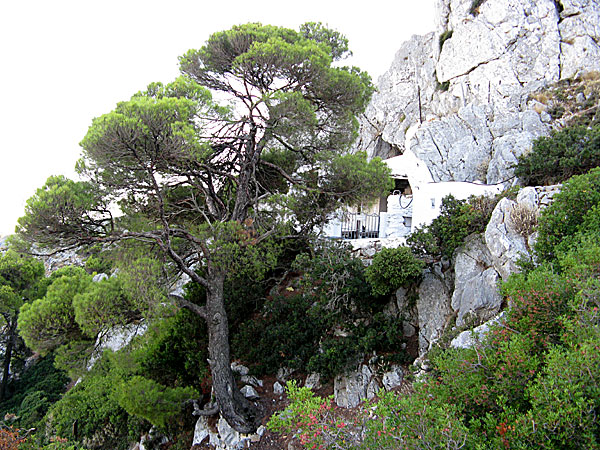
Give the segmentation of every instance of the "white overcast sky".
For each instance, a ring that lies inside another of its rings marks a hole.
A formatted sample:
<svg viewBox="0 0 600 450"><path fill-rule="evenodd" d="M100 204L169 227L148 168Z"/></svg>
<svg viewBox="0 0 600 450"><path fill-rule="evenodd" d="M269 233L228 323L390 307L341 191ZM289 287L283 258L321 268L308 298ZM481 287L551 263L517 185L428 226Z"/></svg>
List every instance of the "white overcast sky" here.
<svg viewBox="0 0 600 450"><path fill-rule="evenodd" d="M59 174L74 176L73 167L80 154L79 144L93 118L111 111L118 101L125 100L152 81L168 82L178 75L178 57L190 48L200 48L212 32L228 29L235 24L257 22L294 28L307 21L319 21L347 35L354 56L349 62L369 72L375 80L387 70L401 44L413 34L424 34L434 29L434 0L370 0L360 2L331 0L305 0L297 2L262 0L162 0L0 0L0 179L0 236L12 233L18 217L23 215L25 202L50 175Z"/></svg>

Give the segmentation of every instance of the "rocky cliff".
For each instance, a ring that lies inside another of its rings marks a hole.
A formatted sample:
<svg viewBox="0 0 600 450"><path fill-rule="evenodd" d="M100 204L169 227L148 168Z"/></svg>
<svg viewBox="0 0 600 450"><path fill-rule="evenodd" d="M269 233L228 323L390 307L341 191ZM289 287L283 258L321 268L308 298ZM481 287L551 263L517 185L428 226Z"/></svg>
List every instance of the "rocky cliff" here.
<svg viewBox="0 0 600 450"><path fill-rule="evenodd" d="M437 0L437 30L424 36L415 36L401 46L389 70L379 79L378 89L362 119L358 148L373 156L385 158L411 151L427 164L435 181L481 181L491 184L512 181L511 168L517 157L530 148L532 140L549 132L552 125L546 106L537 102L532 94L562 80L600 69L600 3L595 0L486 0L472 12L473 0Z"/></svg>

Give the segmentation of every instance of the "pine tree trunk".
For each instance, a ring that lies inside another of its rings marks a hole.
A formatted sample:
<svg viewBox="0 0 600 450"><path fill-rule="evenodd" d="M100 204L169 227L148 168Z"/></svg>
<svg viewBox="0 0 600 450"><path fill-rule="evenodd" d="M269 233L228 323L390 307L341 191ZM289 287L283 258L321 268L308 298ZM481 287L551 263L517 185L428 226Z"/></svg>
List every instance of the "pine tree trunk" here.
<svg viewBox="0 0 600 450"><path fill-rule="evenodd" d="M16 331L16 318L8 324L8 337L5 352L3 364L3 374L2 379L0 383L0 401L5 400L6 392L6 388L8 383L8 379L10 374L10 366Z"/></svg>
<svg viewBox="0 0 600 450"><path fill-rule="evenodd" d="M229 424L232 428L241 433L253 433L259 425L260 415L257 407L242 395L237 386L230 365L230 355L228 321L225 309L223 291L224 275L220 273L213 274L209 278L210 286L207 292L207 325L209 336L209 342L208 346L213 390L221 415Z"/></svg>

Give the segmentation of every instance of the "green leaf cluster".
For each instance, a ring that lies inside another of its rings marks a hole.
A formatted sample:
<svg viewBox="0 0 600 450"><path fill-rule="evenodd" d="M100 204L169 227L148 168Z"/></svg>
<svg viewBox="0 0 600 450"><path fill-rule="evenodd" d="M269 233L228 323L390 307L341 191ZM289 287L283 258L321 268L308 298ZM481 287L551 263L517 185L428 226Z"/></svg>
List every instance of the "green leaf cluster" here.
<svg viewBox="0 0 600 450"><path fill-rule="evenodd" d="M401 287L418 282L421 278L425 263L415 257L409 247L401 246L396 248L384 248L374 256L372 264L367 267L365 272L366 278L373 290L374 294L385 296L391 294Z"/></svg>
<svg viewBox="0 0 600 450"><path fill-rule="evenodd" d="M443 198L440 213L429 225L418 227L413 231L406 241L416 255L437 260L444 258L451 259L456 249L463 244L466 237L473 233L480 233L484 231L495 206L502 196L507 194L502 194L494 198L484 197L472 197L467 200L459 200L450 195Z"/></svg>

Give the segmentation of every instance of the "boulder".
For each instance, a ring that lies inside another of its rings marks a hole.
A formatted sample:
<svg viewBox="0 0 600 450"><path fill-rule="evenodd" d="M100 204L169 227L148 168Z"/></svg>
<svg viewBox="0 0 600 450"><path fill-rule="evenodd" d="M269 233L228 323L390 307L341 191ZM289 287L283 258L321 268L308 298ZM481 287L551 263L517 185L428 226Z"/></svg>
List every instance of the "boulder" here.
<svg viewBox="0 0 600 450"><path fill-rule="evenodd" d="M99 273L99 274L94 275L92 279L93 282L98 282L109 279L109 277L107 274L103 273Z"/></svg>
<svg viewBox="0 0 600 450"><path fill-rule="evenodd" d="M244 376L248 375L249 371L249 368L235 361L233 362L232 362L230 366L232 371L235 373L239 374L240 376Z"/></svg>
<svg viewBox="0 0 600 450"><path fill-rule="evenodd" d="M248 375L244 375L240 377L241 382L256 387L263 387L263 381L256 378L256 377Z"/></svg>
<svg viewBox="0 0 600 450"><path fill-rule="evenodd" d="M363 364L356 370L346 374L336 376L334 380L334 401L338 406L351 408L355 407L364 400L374 398L380 387L371 370L368 365Z"/></svg>
<svg viewBox="0 0 600 450"><path fill-rule="evenodd" d="M207 444L216 450L238 450L246 448L248 442L258 442L265 430L264 427L260 427L255 434L249 435L241 434L233 429L221 416L216 423L216 430L214 425L211 427L205 417L200 417L196 423L192 445L203 445Z"/></svg>
<svg viewBox="0 0 600 450"><path fill-rule="evenodd" d="M465 319L470 317L480 322L487 320L497 314L502 304L502 297L498 291L499 274L492 266L492 257L481 235L473 235L468 238L463 246L457 251L455 261L455 287L452 297L451 305L456 314L456 326L460 327L465 325Z"/></svg>
<svg viewBox="0 0 600 450"><path fill-rule="evenodd" d="M503 198L496 206L493 212L485 231L485 241L492 258L492 263L495 269L504 280L511 274L519 271L517 263L521 258L530 258L527 237L518 232L518 228L515 224L512 215L513 211L520 204L507 198ZM528 196L523 196L522 207L526 207L535 200Z"/></svg>
<svg viewBox="0 0 600 450"><path fill-rule="evenodd" d="M280 395L284 393L285 391L285 390L282 384L280 384L277 380L273 385L273 392L276 394Z"/></svg>
<svg viewBox="0 0 600 450"><path fill-rule="evenodd" d="M477 343L482 341L489 332L492 325L499 323L503 320L505 313L503 312L497 316L490 320L476 327L472 330L467 330L462 332L450 342L450 347L457 348L470 348L476 345Z"/></svg>
<svg viewBox="0 0 600 450"><path fill-rule="evenodd" d="M383 374L382 381L383 387L388 391L397 387L401 386L403 381L404 375L403 369L399 366L393 365L390 371Z"/></svg>
<svg viewBox="0 0 600 450"><path fill-rule="evenodd" d="M429 271L426 271L418 290L417 308L419 327L419 354L422 355L428 350L431 342L440 337L449 319L453 314L450 302L451 298L450 291L444 280L440 276Z"/></svg>
<svg viewBox="0 0 600 450"><path fill-rule="evenodd" d="M306 378L304 385L304 387L314 390L321 389L322 385L320 381L320 374L318 373L310 373Z"/></svg>
<svg viewBox="0 0 600 450"><path fill-rule="evenodd" d="M259 398L259 396L257 392L253 387L249 385L245 385L240 390L243 395L247 398L251 400L254 400Z"/></svg>

